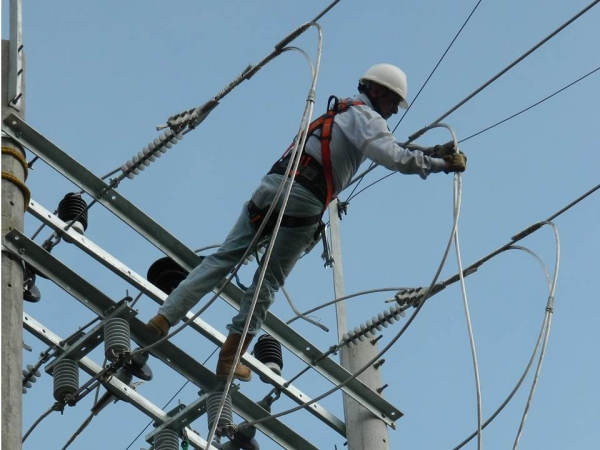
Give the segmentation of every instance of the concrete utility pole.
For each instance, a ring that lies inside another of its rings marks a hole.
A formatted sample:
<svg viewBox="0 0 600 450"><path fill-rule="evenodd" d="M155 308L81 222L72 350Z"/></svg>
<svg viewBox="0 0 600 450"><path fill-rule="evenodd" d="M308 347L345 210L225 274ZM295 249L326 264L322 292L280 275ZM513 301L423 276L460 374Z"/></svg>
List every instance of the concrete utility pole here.
<svg viewBox="0 0 600 450"><path fill-rule="evenodd" d="M2 252L1 273L2 278L1 303L1 397L2 430L1 434L2 450L17 450L22 448L22 366L23 322L23 267L20 261L12 257L6 252ZM2 134L2 216L1 225L3 242L5 234L13 229L24 231L24 215L29 199L29 192L24 183L27 175L27 165L24 149L14 140ZM21 34L21 0L10 0L10 41L2 40L2 120L12 112L24 119L24 79Z"/></svg>
<svg viewBox="0 0 600 450"><path fill-rule="evenodd" d="M389 450L389 438L386 424L348 395L344 394L344 411L348 446L348 450ZM331 242L333 259L334 297L339 298L345 295L343 280L343 270L341 252L340 230L337 201L333 201L329 207ZM363 341L355 345L345 346L340 349L340 359L341 365L353 374L378 354L377 342ZM382 384L380 368L375 369L372 365L357 378L373 390L381 389ZM336 304L336 310L338 329L338 341L342 339L343 334L347 332L347 322L345 301L341 301Z"/></svg>

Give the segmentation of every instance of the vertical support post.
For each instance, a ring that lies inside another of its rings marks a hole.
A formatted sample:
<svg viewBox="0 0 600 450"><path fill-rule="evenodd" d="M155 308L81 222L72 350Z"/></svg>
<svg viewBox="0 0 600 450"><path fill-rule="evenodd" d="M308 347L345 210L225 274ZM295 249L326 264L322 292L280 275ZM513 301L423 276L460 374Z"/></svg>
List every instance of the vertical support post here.
<svg viewBox="0 0 600 450"><path fill-rule="evenodd" d="M1 435L2 448L18 450L22 448L22 389L23 305L23 267L20 261L12 257L6 252L2 252L1 263L1 281L2 279L0 310L1 322L1 401L2 428ZM1 139L2 151L1 227L3 241L6 233L13 229L23 231L26 195L28 191L24 183L26 176L25 150L19 144L3 134ZM2 40L2 119L15 110L22 119L24 115L24 95L19 95L17 104L12 103L14 97L9 86L4 85L14 74L19 85L18 92L22 94L24 90L21 61L18 65L18 71L10 58L10 50L16 46L20 46L21 23L17 23L19 44ZM13 14L20 21L20 1L11 0L11 37L13 33Z"/></svg>
<svg viewBox="0 0 600 450"><path fill-rule="evenodd" d="M344 414L346 423L348 450L360 450L364 449L377 450L389 450L389 438L386 424L348 395L344 394ZM330 230L333 262L334 295L336 299L344 296L343 269L341 251L340 224L337 201L333 201L329 206ZM353 374L378 354L377 344L367 340L354 345L342 347L340 351L340 364ZM374 390L380 388L382 383L380 369L374 369L372 365L358 377L364 384ZM336 310L338 330L338 341L347 331L347 321L345 301L336 302Z"/></svg>
<svg viewBox="0 0 600 450"><path fill-rule="evenodd" d="M20 112L23 101L23 91L22 86L24 75L23 54L22 31L22 0L10 0L10 60L8 78L8 101L4 103Z"/></svg>

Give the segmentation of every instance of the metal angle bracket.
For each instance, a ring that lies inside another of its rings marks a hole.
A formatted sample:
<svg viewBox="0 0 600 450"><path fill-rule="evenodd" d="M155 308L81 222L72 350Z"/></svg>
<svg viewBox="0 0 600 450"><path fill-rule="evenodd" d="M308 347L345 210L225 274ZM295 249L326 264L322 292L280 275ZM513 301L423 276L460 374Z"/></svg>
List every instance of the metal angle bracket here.
<svg viewBox="0 0 600 450"><path fill-rule="evenodd" d="M47 276L55 283L101 317L105 317L105 311L115 306L115 302L88 282L84 280L55 258L17 230L13 230L5 235L5 242L4 246L7 250L20 257L37 269L43 269ZM215 388L217 383L214 374L170 342L166 341L149 352L208 393ZM293 450L318 450L315 446L281 422L277 418L257 425L258 429L271 439L283 447ZM255 403L240 392L236 392L232 396L234 411L241 416L248 420L255 420L265 417L266 412ZM144 323L133 317L130 322L132 339L142 347L151 343L152 338Z"/></svg>
<svg viewBox="0 0 600 450"><path fill-rule="evenodd" d="M114 189L110 189L108 185L88 169L66 153L16 115L11 113L4 121L2 129L7 135L11 137L44 161L62 175L84 190L124 222L183 267L194 267L200 262L200 258L190 249Z"/></svg>
<svg viewBox="0 0 600 450"><path fill-rule="evenodd" d="M121 400L130 404L156 422L161 424L170 419L168 414L145 398L128 385L123 383L115 377L111 377L110 379L104 382L113 394ZM64 345L64 341L57 335L37 321L31 316L24 312L23 315L23 328L46 344L56 346L60 353L65 351ZM79 366L92 377L101 372L102 367L93 361L88 357L83 357L78 362ZM203 439L193 430L187 428L185 431L187 438L195 449L204 450L208 450L207 442ZM214 450L215 446L210 446L210 450Z"/></svg>
<svg viewBox="0 0 600 450"><path fill-rule="evenodd" d="M5 119L3 130L10 136L41 158L60 173L96 198L107 189L107 185L87 169L31 127L13 113ZM200 261L200 257L169 233L116 191L112 188L99 202L159 249L187 270L192 270ZM358 401L380 419L395 429L395 421L401 417L403 413L359 380L354 378L342 390ZM309 364L323 353L273 314L268 312L264 329L278 339L284 345L303 360ZM342 382L352 375L329 357L314 368L329 380L336 384ZM229 284L220 296L238 309L242 292L238 287Z"/></svg>
<svg viewBox="0 0 600 450"><path fill-rule="evenodd" d="M69 236L69 241L96 260L159 304L162 304L167 295L151 283L98 246L88 238L71 229L64 232ZM248 365L263 378L276 387L299 405L311 399L308 396L279 376L251 355L245 354L242 361ZM67 225L61 220L34 200L30 200L28 211L47 225L57 231L64 229ZM319 403L315 403L306 409L343 436L347 435L344 422L324 408ZM200 318L195 318L189 326L217 345L222 345L225 339L223 335ZM193 313L189 312L184 319L189 319L193 318Z"/></svg>
<svg viewBox="0 0 600 450"><path fill-rule="evenodd" d="M69 359L77 361L89 353L101 343L104 339L103 330L107 320L118 317L128 321L138 313L127 305L127 298L117 303L116 308L99 324L68 347L65 351L46 366L45 370L48 374L52 375L55 367L58 362L63 359Z"/></svg>

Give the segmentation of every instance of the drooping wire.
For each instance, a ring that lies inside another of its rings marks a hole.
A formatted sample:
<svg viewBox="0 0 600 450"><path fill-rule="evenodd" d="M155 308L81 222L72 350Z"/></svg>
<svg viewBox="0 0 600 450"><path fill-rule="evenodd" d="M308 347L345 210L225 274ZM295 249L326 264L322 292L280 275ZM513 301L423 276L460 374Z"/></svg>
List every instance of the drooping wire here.
<svg viewBox="0 0 600 450"><path fill-rule="evenodd" d="M318 23L309 23L317 29L318 35L316 62L312 71L312 82L301 123L300 129L297 135L284 178L280 185L284 186L289 178L282 204L271 237L256 284L256 288L248 311L245 325L240 338L240 342L233 360L232 367L235 368L240 360L242 344L246 338L254 311L276 239L293 185L294 179L287 177L287 173L296 173L308 134L308 130L314 106L314 98L317 80L320 68L322 49L322 29ZM215 433L220 418L235 371L231 370L228 376L214 421L206 441L210 444ZM278 198L275 198L269 212L276 207ZM268 212L263 221L263 226L268 222Z"/></svg>
<svg viewBox="0 0 600 450"><path fill-rule="evenodd" d="M369 290L362 291L352 294L341 297L317 306L301 313L303 315L307 315L311 313L341 301L360 296L380 292L394 291L398 291L407 288L405 287L393 287L389 288L381 288ZM300 315L296 315L285 323L288 325L300 318Z"/></svg>
<svg viewBox="0 0 600 450"><path fill-rule="evenodd" d="M546 306L546 311L536 343L530 359L523 373L513 389L502 403L482 426L482 429L491 423L512 399L522 385L532 366L542 342L547 342L551 324L551 318L553 311L553 293L555 289L558 271L555 268L554 279L551 280L546 266L539 256L530 250L524 247L515 245L511 245L507 250L520 250L529 254L537 260L541 266L544 272L548 286L549 296L548 302ZM555 226L552 222L545 222L553 227L555 232L557 248L557 262L555 267L558 267L560 256L560 243L558 239L558 233ZM469 437L452 449L459 450L477 435L477 431L472 433ZM543 355L539 356L543 361ZM539 361L538 366L542 363Z"/></svg>
<svg viewBox="0 0 600 450"><path fill-rule="evenodd" d="M329 332L329 328L322 324L308 317L298 310L295 305L290 295L284 285L281 288L284 295L294 313L298 316L295 317L301 318L306 321L316 326L326 332Z"/></svg>
<svg viewBox="0 0 600 450"><path fill-rule="evenodd" d="M433 288L436 284L440 274L446 262L455 232L458 224L454 221L451 233L441 261L435 274L422 300L406 323L401 329L382 350L361 368L352 374L351 376L328 391L310 400L295 407L270 416L242 424L238 429L243 429L265 421L283 416L307 407L341 389L359 376L386 353L398 340L412 323L419 313ZM444 127L448 128L455 137L453 131L447 124L434 124L428 128ZM461 198L463 192L457 192L453 199ZM454 183L455 189L460 189L460 183ZM461 177L461 173L455 173L454 177ZM456 219L459 214L455 214Z"/></svg>
<svg viewBox="0 0 600 450"><path fill-rule="evenodd" d="M28 437L41 421L54 411L59 411L61 406L58 402L54 404L37 419L23 436L22 441L23 444Z"/></svg>
<svg viewBox="0 0 600 450"><path fill-rule="evenodd" d="M553 227L556 241L556 260L553 279L546 307L546 313L548 317L547 323L547 327L540 353L540 356L532 385L516 438L514 443L513 450L517 449L523 430L539 378L546 351L552 319L553 312L554 296L557 282L560 260L560 243L558 231L555 225L551 222L546 223Z"/></svg>
<svg viewBox="0 0 600 450"><path fill-rule="evenodd" d="M189 379L184 382L184 383L167 402L162 408L164 410L179 394L189 383ZM124 450L129 450L131 447L140 437L153 423L152 419L139 433L133 440ZM205 365L211 357L212 357L220 347L216 347L208 357L204 361L201 365Z"/></svg>
<svg viewBox="0 0 600 450"><path fill-rule="evenodd" d="M460 280L461 291L466 320L473 365L475 381L477 406L477 426L478 450L482 450L482 399L480 378L478 360L470 315L466 290L463 272L458 232L458 226L457 224L454 236L455 247ZM460 211L460 203L461 199L457 198L454 202L455 206L454 213L456 215L454 223L458 224L458 215ZM462 183L462 178L455 177L455 183ZM454 195L462 190L462 186L454 190ZM455 142L455 148L457 144L455 136L453 135Z"/></svg>

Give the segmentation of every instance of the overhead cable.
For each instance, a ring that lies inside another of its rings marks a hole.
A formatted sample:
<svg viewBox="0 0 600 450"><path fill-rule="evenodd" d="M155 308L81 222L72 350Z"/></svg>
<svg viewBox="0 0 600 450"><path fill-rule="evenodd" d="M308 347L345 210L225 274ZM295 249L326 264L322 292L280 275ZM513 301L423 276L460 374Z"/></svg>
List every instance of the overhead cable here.
<svg viewBox="0 0 600 450"><path fill-rule="evenodd" d="M423 299L405 324L401 329L380 352L376 355L361 368L352 374L351 376L328 391L298 406L264 418L245 423L238 428L243 429L265 421L283 416L307 407L341 389L351 381L355 379L371 366L395 344L418 315L430 293L433 289L447 260L448 255L457 227L458 213L455 213L453 225L450 236L440 263ZM454 189L460 190L453 195L455 211L460 202L456 200L461 198L462 194L460 191L461 184L454 182ZM427 130L439 127L446 127L451 133L454 141L456 142L456 137L452 128L445 124L431 124ZM463 175L456 173L454 175L455 180ZM228 384L232 381L228 379Z"/></svg>
<svg viewBox="0 0 600 450"><path fill-rule="evenodd" d="M429 75L419 90L407 109L406 109L396 125L392 131L393 134L408 112L415 103L420 94L427 84L430 79L433 75L460 34L473 15L480 4L482 0L479 0L448 46Z"/></svg>
<svg viewBox="0 0 600 450"><path fill-rule="evenodd" d="M502 124L539 105L549 99L571 87L594 73L600 70L600 67L593 70L550 95L541 100L518 112L486 128L465 138L458 141L460 143L464 142ZM360 194L376 184L393 175L397 172L391 172L376 180L355 193L356 187L345 202L348 202Z"/></svg>
<svg viewBox="0 0 600 450"><path fill-rule="evenodd" d="M597 68L589 72L585 75L581 77L550 95L541 100L518 112L490 126L459 141L460 144L495 127L510 120L515 117L535 107L565 90L581 81L590 75L591 75L600 69L600 67Z"/></svg>
<svg viewBox="0 0 600 450"><path fill-rule="evenodd" d="M507 72L560 32L580 17L597 4L600 0L594 0L593 2L562 25L541 41L510 64L496 75L486 82L467 97L437 119L433 123L437 123L443 120L448 116L470 100L479 93ZM420 132L418 132L409 137L410 140L414 140L413 136L418 137Z"/></svg>
<svg viewBox="0 0 600 450"><path fill-rule="evenodd" d="M240 339L240 344L237 349L231 367L236 367L241 357L242 344L248 333L252 316L257 302L260 291L277 237L294 182L288 175L297 171L305 143L308 137L308 130L314 108L314 100L317 81L320 69L322 50L322 29L318 23L310 23L309 26L314 26L318 33L318 45L314 69L311 65L312 73L312 80L299 130L293 146L283 180L273 201L263 220L261 227L265 226L268 222L270 215L277 208L280 192L285 190L281 206L272 232L270 241L263 259L263 265L259 273L254 294L248 310L248 315ZM212 441L219 423L219 418L225 406L229 389L236 371L231 370L228 376L219 405L216 410L215 419L210 429L207 439L208 444ZM252 243L259 240L262 230L258 230ZM252 249L251 245L247 250L244 259Z"/></svg>
<svg viewBox="0 0 600 450"><path fill-rule="evenodd" d="M433 122L433 124L439 123L449 115L454 112L495 81L528 56L569 25L580 17L598 3L600 2L600 0L594 0L593 2L566 22L537 44L500 72L489 80L460 102ZM377 167L377 165L372 165L371 167L354 178L350 183L348 187L360 180L368 173ZM421 136L428 127L426 127L409 136L407 143L411 142Z"/></svg>
<svg viewBox="0 0 600 450"><path fill-rule="evenodd" d="M499 414L512 399L522 385L532 366L542 342L546 343L547 341L551 324L551 316L553 312L553 308L549 308L547 303L546 310L538 338L534 347L532 354L524 371L513 389L502 403L486 421L481 428L485 429ZM547 268L539 256L527 248L515 245L510 247L510 250L521 250L533 256L540 264L545 274L548 286L549 296L549 303L553 296L557 272L555 269L554 283L550 278ZM452 450L459 450L477 435L477 430L454 448ZM557 238L557 255L559 255L559 241ZM555 225L551 223L547 223L553 227L557 237Z"/></svg>
<svg viewBox="0 0 600 450"><path fill-rule="evenodd" d="M448 46L417 93L415 97L411 101L408 107L405 111L392 131L394 133L406 115L409 111L414 105L423 90L433 75L460 34L478 7L482 0L479 0ZM360 180L349 195L346 201L347 202L354 197L353 194L358 187L363 178L361 176Z"/></svg>

